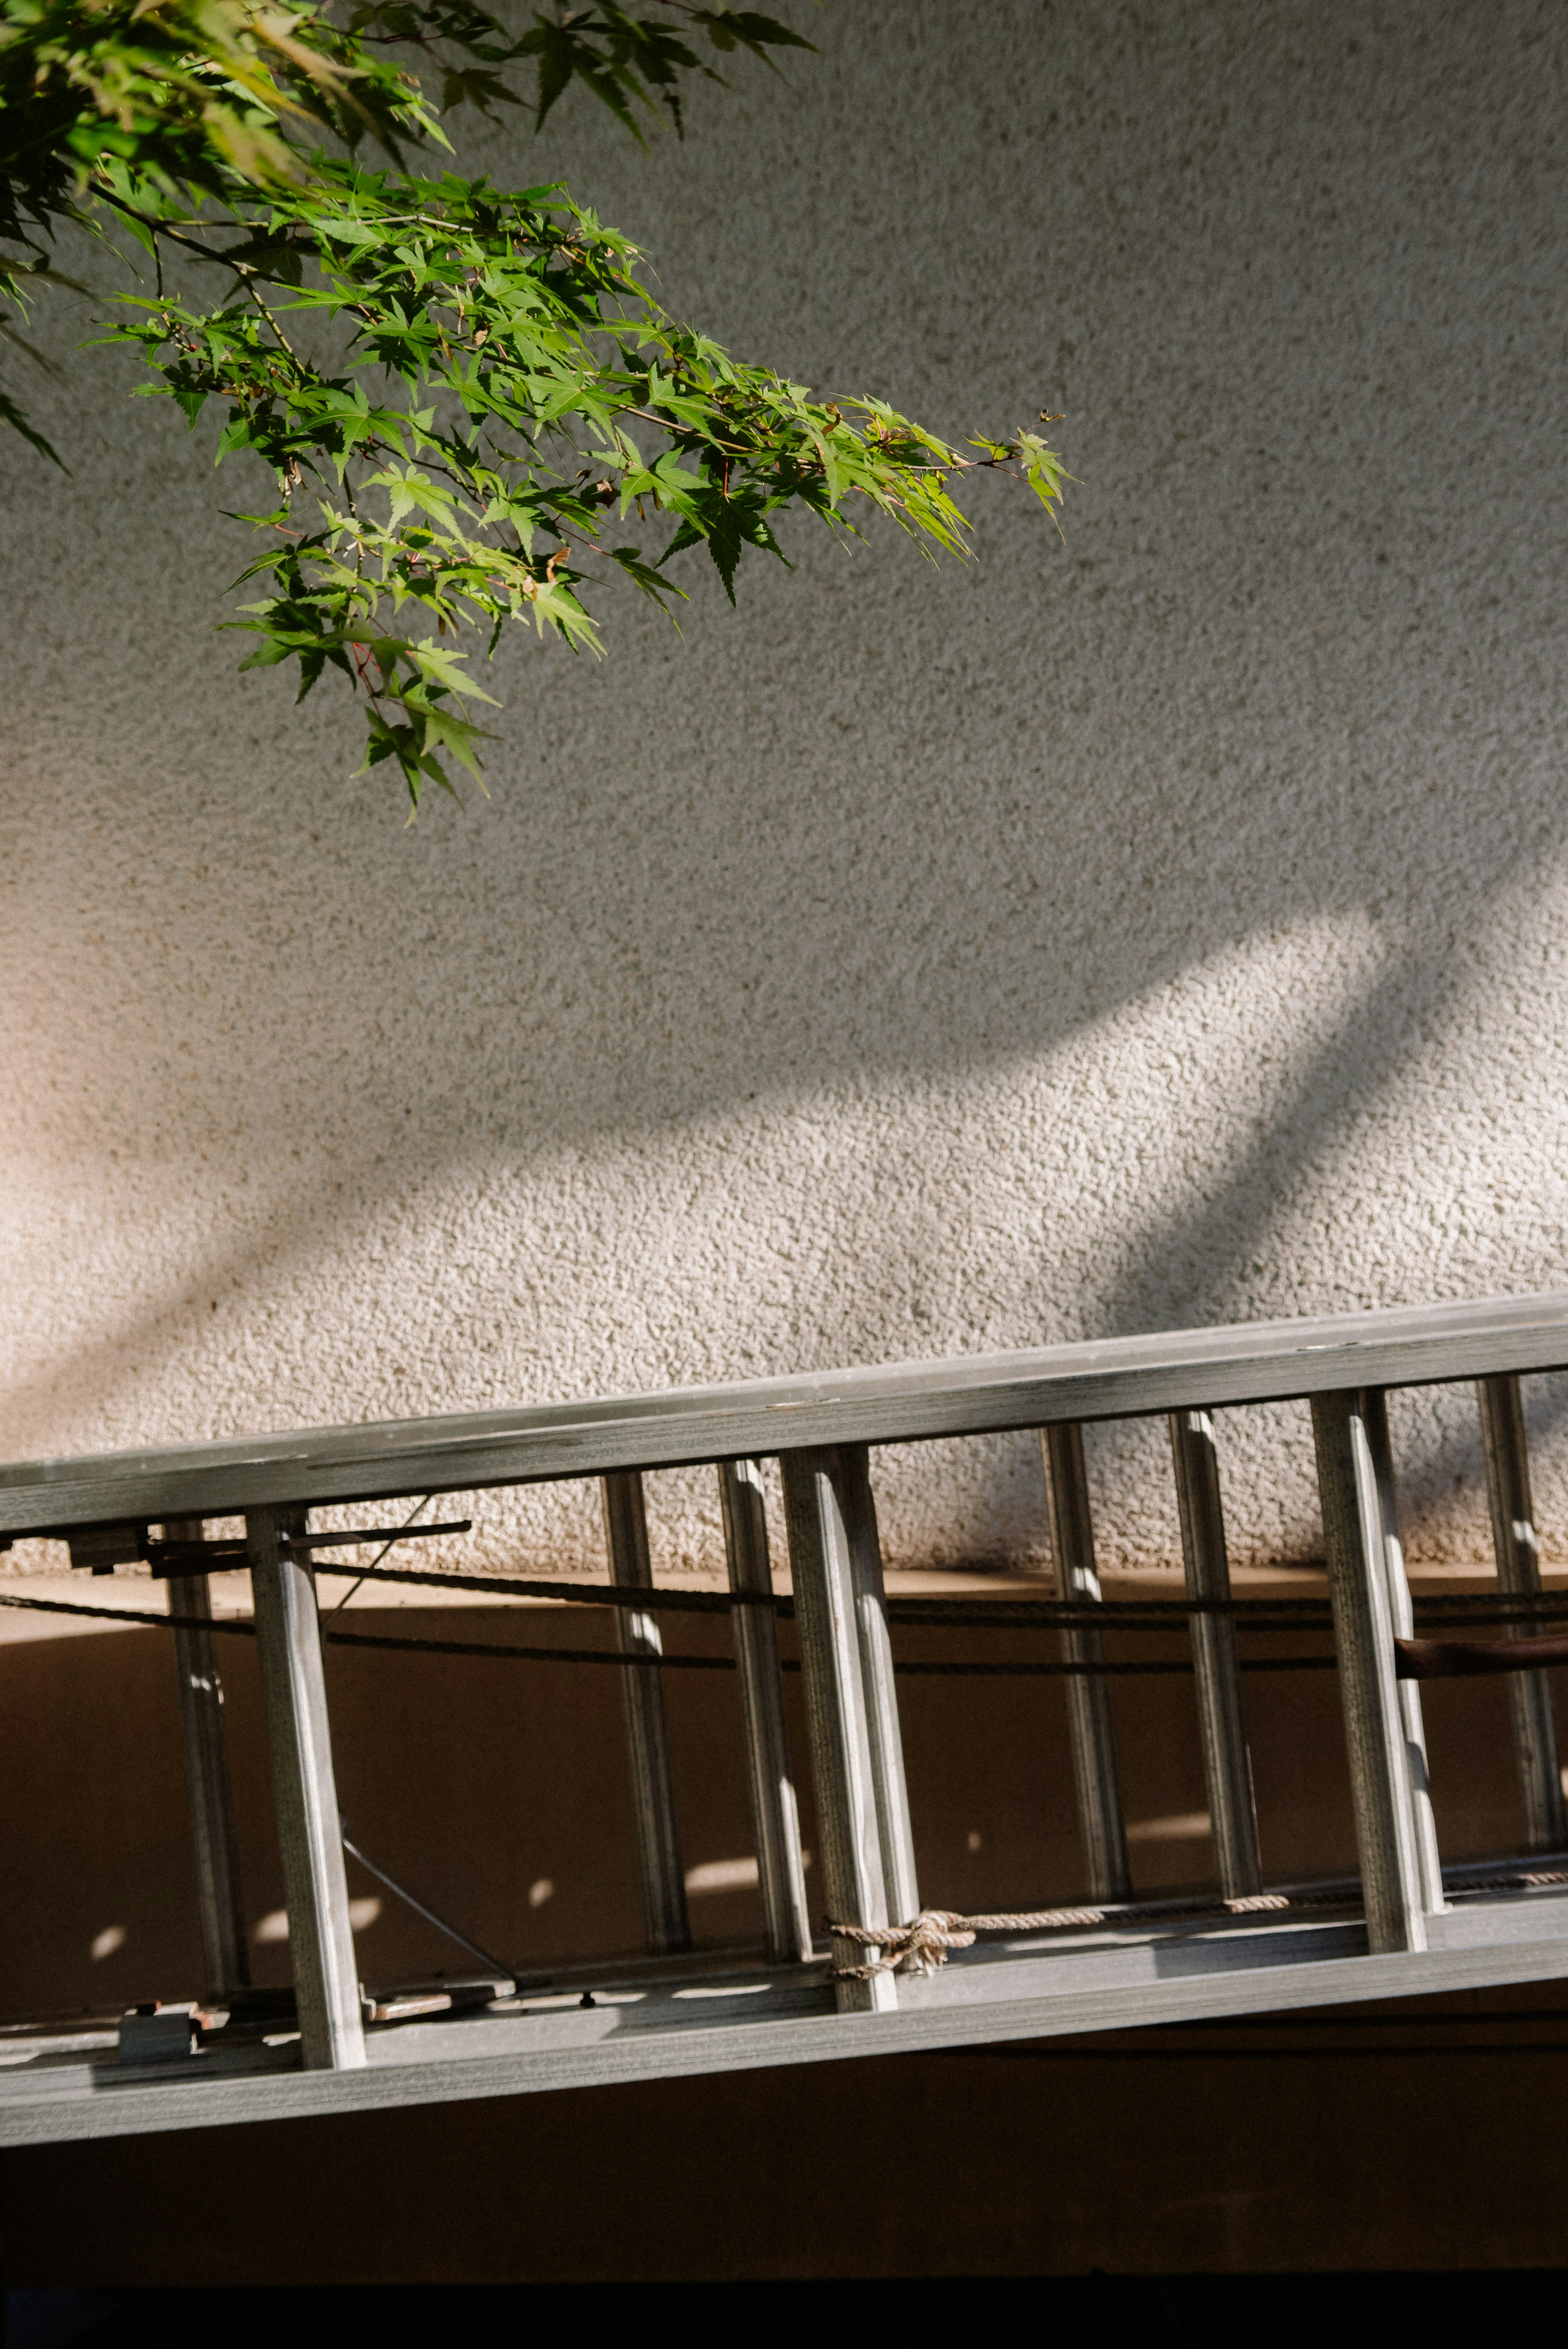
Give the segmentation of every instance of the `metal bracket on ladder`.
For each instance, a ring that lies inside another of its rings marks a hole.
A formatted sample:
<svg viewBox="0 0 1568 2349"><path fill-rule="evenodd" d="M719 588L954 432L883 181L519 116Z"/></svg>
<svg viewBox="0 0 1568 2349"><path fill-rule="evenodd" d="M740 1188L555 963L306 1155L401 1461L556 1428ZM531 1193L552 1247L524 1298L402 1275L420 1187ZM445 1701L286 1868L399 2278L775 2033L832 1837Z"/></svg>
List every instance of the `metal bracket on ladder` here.
<svg viewBox="0 0 1568 2349"><path fill-rule="evenodd" d="M1196 1612L1189 1619L1202 1749L1214 1852L1222 1894L1227 1900L1255 1895L1262 1885L1251 1764L1243 1724L1233 1618L1218 1612ZM1188 1595L1198 1600L1227 1600L1231 1590L1212 1421L1207 1411L1179 1411L1169 1419Z"/></svg>
<svg viewBox="0 0 1568 2349"><path fill-rule="evenodd" d="M849 1547L849 1556L888 1915L892 1921L913 1920L920 1908L895 1679L887 1621L883 1568L866 1445L839 1447L840 1486Z"/></svg>
<svg viewBox="0 0 1568 2349"><path fill-rule="evenodd" d="M203 1951L204 1992L209 2002L221 2005L231 1992L248 1987L250 1979L223 1713L223 1695L210 1631L187 1625L175 1628L173 1638ZM205 1572L170 1580L170 1612L211 1620L211 1584ZM164 1526L165 1540L199 1544L203 1537L201 1520L175 1520Z"/></svg>
<svg viewBox="0 0 1568 2349"><path fill-rule="evenodd" d="M1383 1510L1362 1390L1315 1394L1312 1408L1330 1597L1335 1631L1368 1948L1373 1954L1425 1951L1428 1941L1412 1779L1393 1647L1394 1631L1387 1587Z"/></svg>
<svg viewBox="0 0 1568 2349"><path fill-rule="evenodd" d="M868 1691L865 1646L871 1644L872 1682L882 1669L875 1640L862 1641L862 1601L871 1612L862 1488L863 1463L847 1463L837 1448L785 1453L780 1463L822 1854L824 1891L830 1917L872 1929L913 1917L919 1902L913 1896L904 1919L890 1913L889 1885L903 1892L907 1861L884 1854L881 1820L907 1811L900 1752L895 1786L886 1770L890 1735L896 1749L898 1712L892 1686ZM835 1986L841 2013L884 2011L898 2004L894 1977L885 1972L866 1981L840 1980ZM851 1942L832 1943L840 1967L861 1963L866 1954ZM873 1733L873 1707L881 1722Z"/></svg>
<svg viewBox="0 0 1568 2349"><path fill-rule="evenodd" d="M671 1767L662 1674L655 1664L623 1670L620 1675L631 1763L639 1860L639 1877L648 1948L657 1954L689 1949L691 1939ZM601 1479L606 1543L612 1582L633 1593L653 1588L642 1480L637 1472L622 1470ZM616 1644L624 1655L661 1655L662 1639L655 1615L646 1609L615 1609Z"/></svg>
<svg viewBox="0 0 1568 2349"><path fill-rule="evenodd" d="M1393 1637L1408 1640L1414 1633L1413 1608L1398 1528L1397 1492L1385 1394L1380 1389L1363 1390L1362 1409L1377 1493L1382 1533L1382 1556ZM1425 1915L1441 1914L1448 1906L1443 1894L1441 1863L1430 1790L1421 1697L1417 1683L1408 1680L1397 1682L1404 1734L1421 1905Z"/></svg>
<svg viewBox="0 0 1568 2349"><path fill-rule="evenodd" d="M812 1956L812 1938L805 1889L796 1791L789 1756L774 1612L769 1605L743 1604L730 1610L741 1691L751 1811L769 1955L775 1962L807 1961ZM732 1593L751 1599L771 1597L772 1584L760 1465L752 1459L721 1464L718 1474L728 1579Z"/></svg>
<svg viewBox="0 0 1568 2349"><path fill-rule="evenodd" d="M1539 1549L1534 1526L1527 1446L1518 1376L1505 1373L1477 1381L1498 1583L1510 1595L1536 1598L1542 1590ZM1551 1685L1545 1673L1535 1671L1511 1676L1508 1684L1516 1764L1525 1810L1526 1841L1530 1849L1559 1851L1568 1845L1568 1833Z"/></svg>
<svg viewBox="0 0 1568 2349"><path fill-rule="evenodd" d="M1132 1898L1108 1682L1096 1670L1104 1662L1103 1637L1094 1626L1072 1626L1059 1633L1063 1661L1086 1668L1065 1680L1068 1731L1088 1895L1094 1901L1125 1901ZM1102 1598L1096 1565L1081 1426L1076 1422L1060 1422L1041 1430L1049 1514L1052 1557L1057 1597L1068 1603L1099 1605Z"/></svg>
<svg viewBox="0 0 1568 2349"><path fill-rule="evenodd" d="M248 1513L245 1524L304 2064L306 2069L359 2069L366 2060L333 1765L314 1576L307 1558L287 1553L280 1537L304 1532L304 1511L264 1507Z"/></svg>

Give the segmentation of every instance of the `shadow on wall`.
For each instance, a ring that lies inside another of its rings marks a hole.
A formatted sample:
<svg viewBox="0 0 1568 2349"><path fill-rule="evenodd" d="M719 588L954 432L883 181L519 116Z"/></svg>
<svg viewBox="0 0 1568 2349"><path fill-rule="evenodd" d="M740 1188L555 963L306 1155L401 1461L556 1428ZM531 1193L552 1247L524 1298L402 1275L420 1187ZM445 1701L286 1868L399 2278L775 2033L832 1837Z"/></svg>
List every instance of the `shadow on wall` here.
<svg viewBox="0 0 1568 2349"><path fill-rule="evenodd" d="M130 490L115 361L89 388L72 483L22 477L14 509L39 586L9 625L19 752L34 797L7 815L8 1063L19 1075L11 1451L211 1432L1554 1283L1561 1274L1563 1118L1561 513L1562 187L1539 166L1559 116L1564 35L1548 12L1290 7L1133 17L1010 5L983 48L957 0L900 6L894 76L875 7L832 25L798 103L748 96L708 112L687 148L634 163L588 127L573 165L661 259L665 297L814 382L866 382L950 428L1066 405L1075 490L1065 547L998 484L978 494L981 564L934 577L889 544L850 557L805 544L793 578L755 568L737 616L700 581L682 643L638 614L617 614L609 668L518 651L490 801L399 831L380 782L336 785L356 747L341 701L288 719L277 680L235 680L205 647L219 573L210 489L169 419ZM975 1504L983 1547L1016 1512Z"/></svg>

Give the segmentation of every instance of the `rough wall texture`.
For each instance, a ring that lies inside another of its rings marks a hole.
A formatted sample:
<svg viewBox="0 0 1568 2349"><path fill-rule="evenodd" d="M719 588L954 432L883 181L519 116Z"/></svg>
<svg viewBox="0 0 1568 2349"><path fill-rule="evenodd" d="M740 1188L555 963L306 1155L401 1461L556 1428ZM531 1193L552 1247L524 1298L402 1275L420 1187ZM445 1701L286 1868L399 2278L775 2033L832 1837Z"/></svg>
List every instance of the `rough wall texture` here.
<svg viewBox="0 0 1568 2349"><path fill-rule="evenodd" d="M100 352L36 402L75 472L11 460L5 617L4 1453L12 1456L1317 1309L1533 1289L1563 1279L1568 806L1563 778L1564 19L1550 0L1109 5L1109 0L832 0L820 60L696 105L689 140L643 159L577 108L540 150L495 135L484 160L521 181L561 169L657 257L664 297L738 347L827 388L882 392L944 429L1009 428L1050 406L1075 473L1065 544L1001 483L976 492L979 563L935 571L888 535L848 556L797 533L793 575L753 563L736 615L699 568L683 636L626 607L603 668L518 646L501 667L508 712L485 802L432 808L410 832L380 778L351 782L358 720L329 690L296 717L279 677L240 679L217 619L246 535L217 512L253 498ZM1040 1472L1024 1439L883 1461L889 1549L903 1564L1041 1555ZM1238 1554L1310 1555L1316 1540L1300 1413L1240 1414L1227 1443ZM1398 1415L1418 1553L1480 1554L1478 1444L1463 1396ZM1107 1552L1169 1557L1176 1535L1156 1428L1095 1439ZM488 1556L576 1564L597 1542L587 1495L487 1502ZM665 1479L656 1506L665 1560L710 1556L716 1529L702 1481ZM1568 1451L1555 1388L1534 1391L1548 1547L1568 1541ZM67 351L92 315L77 303L50 328Z"/></svg>

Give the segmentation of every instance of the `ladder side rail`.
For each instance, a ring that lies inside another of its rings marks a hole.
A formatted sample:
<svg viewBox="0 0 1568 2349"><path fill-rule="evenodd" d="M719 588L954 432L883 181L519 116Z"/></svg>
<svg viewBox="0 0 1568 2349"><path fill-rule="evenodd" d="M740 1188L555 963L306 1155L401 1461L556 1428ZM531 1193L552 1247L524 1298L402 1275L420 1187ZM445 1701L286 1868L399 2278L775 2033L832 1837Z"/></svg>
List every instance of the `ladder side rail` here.
<svg viewBox="0 0 1568 2349"><path fill-rule="evenodd" d="M201 1619L198 1626L177 1626L173 1633L182 1748L191 1816L198 1906L202 1944L204 1995L211 2004L221 2005L231 1993L249 1986L250 1975L221 1680L211 1633L201 1626L212 1619L209 1576L196 1574L169 1578L169 1612ZM202 1520L172 1520L164 1524L165 1539L200 1541L203 1537Z"/></svg>
<svg viewBox="0 0 1568 2349"><path fill-rule="evenodd" d="M625 1669L619 1672L630 1758L639 1867L639 1880L647 1947L655 1953L675 1953L689 1949L691 1941L662 1676L656 1663ZM653 1588L642 1475L633 1469L607 1474L600 1482L611 1582L633 1591ZM649 1609L615 1609L615 1646L624 1655L660 1656L664 1648L656 1615Z"/></svg>
<svg viewBox="0 0 1568 2349"><path fill-rule="evenodd" d="M355 1427L316 1428L63 1460L0 1464L0 1537L104 1524L140 1525L170 1517L237 1516L263 1506L317 1506L694 1464L777 1452L782 1425L799 1446L901 1443L1017 1429L1296 1398L1362 1385L1404 1387L1568 1367L1568 1291L1542 1296L1168 1332L923 1362L862 1366L623 1397L588 1397L499 1412L447 1414Z"/></svg>
<svg viewBox="0 0 1568 2349"><path fill-rule="evenodd" d="M1262 1889L1254 1796L1242 1713L1234 1621L1228 1614L1196 1611L1189 1619L1202 1753L1217 1873L1223 1898L1247 1898ZM1212 1419L1206 1410L1171 1413L1169 1423L1188 1596L1197 1600L1229 1599L1231 1589Z"/></svg>
<svg viewBox="0 0 1568 2349"><path fill-rule="evenodd" d="M1088 1896L1094 1901L1127 1901L1132 1893L1108 1682L1093 1669L1068 1676L1064 1682L1070 1751ZM1064 1421L1041 1429L1055 1585L1060 1599L1078 1604L1101 1604L1102 1596L1096 1563L1081 1424ZM1104 1662L1104 1642L1100 1630L1092 1625L1068 1627L1058 1635L1063 1661L1093 1668Z"/></svg>
<svg viewBox="0 0 1568 2349"><path fill-rule="evenodd" d="M1503 1374L1480 1379L1477 1383L1497 1578L1500 1588L1511 1595L1534 1596L1542 1589L1530 1476L1528 1449L1518 1375ZM1535 1852L1568 1848L1568 1834L1551 1682L1546 1671L1510 1674L1507 1682L1516 1768L1523 1802L1527 1847Z"/></svg>
<svg viewBox="0 0 1568 2349"><path fill-rule="evenodd" d="M841 1485L869 1740L889 1920L908 1923L919 1914L920 1904L894 1669L887 1619L884 1570L866 1445L841 1447Z"/></svg>
<svg viewBox="0 0 1568 2349"><path fill-rule="evenodd" d="M829 1916L838 1921L872 1929L889 1922L861 1655L841 1464L833 1449L788 1451L780 1459L790 1563L807 1709L825 1897ZM897 2006L895 1980L890 1971L866 1981L839 1980L834 1986L840 2013L883 2012ZM830 1942L836 1967L861 1965L872 1952L836 1937Z"/></svg>
<svg viewBox="0 0 1568 2349"><path fill-rule="evenodd" d="M767 1605L745 1604L730 1609L743 1713L749 1795L768 1952L775 1963L805 1962L813 1953L803 1869L797 1794L790 1757L774 1611ZM773 1588L760 1464L754 1460L719 1464L718 1477L729 1588L738 1597L769 1598Z"/></svg>
<svg viewBox="0 0 1568 2349"><path fill-rule="evenodd" d="M1384 1557L1382 1513L1359 1390L1343 1390L1313 1397L1312 1413L1327 1569L1368 1947L1373 1953L1418 1952L1428 1947L1410 1784L1398 1688Z"/></svg>
<svg viewBox="0 0 1568 2349"><path fill-rule="evenodd" d="M366 2050L333 1764L314 1574L307 1559L284 1549L279 1536L304 1533L306 1512L268 1507L246 1516L246 1541L272 1764L273 1781L304 2064L306 2069L355 2069L366 2064Z"/></svg>
<svg viewBox="0 0 1568 2349"><path fill-rule="evenodd" d="M1405 1640L1414 1636L1413 1609L1398 1526L1398 1498L1385 1392L1377 1388L1363 1391L1363 1413L1379 1504L1384 1568L1393 1637ZM1398 1690L1408 1771L1422 1906L1428 1915L1442 1913L1447 1908L1430 1787L1420 1688L1414 1681L1399 1681Z"/></svg>

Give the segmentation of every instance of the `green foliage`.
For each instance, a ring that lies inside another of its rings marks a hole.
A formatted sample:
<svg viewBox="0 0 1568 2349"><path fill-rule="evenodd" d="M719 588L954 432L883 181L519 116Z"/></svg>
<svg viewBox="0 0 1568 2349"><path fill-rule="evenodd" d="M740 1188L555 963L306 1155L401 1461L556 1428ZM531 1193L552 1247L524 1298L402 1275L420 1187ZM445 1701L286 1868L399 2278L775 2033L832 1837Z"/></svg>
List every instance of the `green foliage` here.
<svg viewBox="0 0 1568 2349"><path fill-rule="evenodd" d="M576 82L638 137L662 109L680 130L683 77L720 78L692 40L719 57L811 45L768 16L676 0L538 15L519 33L464 0L387 0L335 16L253 0L0 0L0 287L16 305L0 329L20 342L15 318L49 270L48 238L61 217L122 231L151 263L156 290L120 297L128 311L104 338L139 346L152 372L145 390L174 399L192 427L211 401L224 406L219 460L247 451L268 468L281 502L248 516L267 543L242 575L265 588L234 623L259 639L244 667L298 662L302 698L332 667L365 697L371 764L395 762L415 808L428 781L449 788L452 760L477 778L480 702L459 641L478 630L489 652L513 620L588 653L601 649L590 592L614 578L663 603L682 593L666 566L686 550L705 545L729 597L746 549L781 557L774 518L795 507L841 533L870 509L936 548L962 553L965 525L949 481L976 466L1017 472L1051 509L1065 479L1058 459L1033 431L954 449L877 401L826 402L671 320L640 283L637 253L557 186L510 192L454 175L416 175L405 150L446 140L438 115L530 103L537 125ZM0 419L54 458L15 404L0 393ZM407 66L439 74L434 102ZM387 160L376 170L357 158L367 139Z"/></svg>

